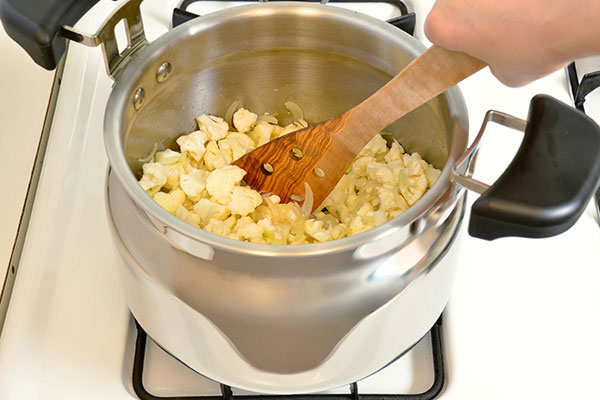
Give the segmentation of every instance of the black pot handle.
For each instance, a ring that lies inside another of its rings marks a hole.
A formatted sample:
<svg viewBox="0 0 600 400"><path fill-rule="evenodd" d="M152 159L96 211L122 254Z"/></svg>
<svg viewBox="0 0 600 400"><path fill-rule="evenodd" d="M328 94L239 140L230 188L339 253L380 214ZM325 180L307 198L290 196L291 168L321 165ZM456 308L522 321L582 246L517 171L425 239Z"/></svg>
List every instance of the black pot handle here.
<svg viewBox="0 0 600 400"><path fill-rule="evenodd" d="M585 114L549 96L539 95L532 99L521 146L510 165L496 182L481 194L472 206L469 227L469 235L488 240L510 236L537 238L554 236L567 230L577 221L600 182L600 127ZM500 113L496 113L496 117L486 116L486 121L493 120L516 128L519 123L507 121L512 117ZM475 187L481 184L465 176L456 176L456 182L469 181L465 186ZM473 147L469 150L474 154Z"/></svg>
<svg viewBox="0 0 600 400"><path fill-rule="evenodd" d="M73 25L99 1L97 0L0 0L0 18L7 34L21 46L33 59L36 63L48 70L54 69L66 48L66 40L61 35L62 25Z"/></svg>

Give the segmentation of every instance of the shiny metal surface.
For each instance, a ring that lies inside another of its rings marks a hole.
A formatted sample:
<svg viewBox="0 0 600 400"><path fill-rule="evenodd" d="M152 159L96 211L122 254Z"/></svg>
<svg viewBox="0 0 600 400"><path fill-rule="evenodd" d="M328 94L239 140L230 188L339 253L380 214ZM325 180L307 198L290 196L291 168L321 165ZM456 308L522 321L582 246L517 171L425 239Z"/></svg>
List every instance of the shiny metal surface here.
<svg viewBox="0 0 600 400"><path fill-rule="evenodd" d="M112 169L107 199L123 270L125 292L131 309L150 336L197 371L225 383L258 391L286 393L320 390L348 383L378 370L416 342L437 319L447 300L456 264L445 257L462 217L463 191L449 181L457 161L467 146L467 116L462 97L455 87L387 128L409 151L419 151L425 159L444 170L434 187L405 213L372 230L332 242L304 245L262 245L227 239L188 225L162 209L143 191L135 179L142 159L158 142L159 150L173 145L176 137L195 128L194 117L202 112L223 115L234 99L255 112L277 112L286 124L285 100L299 103L311 124L344 112L374 92L425 48L410 36L381 21L335 7L298 3L268 3L226 9L184 24L150 44L129 63L116 82L106 110L105 142ZM169 80L158 84L155 71L167 60L174 68ZM139 86L145 89L145 100L138 111L133 105L133 96Z"/></svg>
<svg viewBox="0 0 600 400"><path fill-rule="evenodd" d="M143 0L129 0L117 9L104 21L99 29L96 33L89 35L69 26L62 26L61 35L68 39L78 42L87 46L93 47L101 45L108 75L115 79L117 78L122 68L126 65L136 52L144 48L147 44L144 32L140 9L140 5ZM127 46L121 51L119 51L115 29L121 21L125 21L125 32L127 39Z"/></svg>
<svg viewBox="0 0 600 400"><path fill-rule="evenodd" d="M494 122L510 128L524 132L527 125L527 121L510 115L505 113L493 110L489 110L485 115L483 122L477 135L469 147L459 159L456 164L456 170L452 178L453 181L464 188L475 192L482 195L489 187L489 185L472 178L476 164L477 155L480 147L483 136L487 126L488 122ZM466 173L458 172L467 169Z"/></svg>

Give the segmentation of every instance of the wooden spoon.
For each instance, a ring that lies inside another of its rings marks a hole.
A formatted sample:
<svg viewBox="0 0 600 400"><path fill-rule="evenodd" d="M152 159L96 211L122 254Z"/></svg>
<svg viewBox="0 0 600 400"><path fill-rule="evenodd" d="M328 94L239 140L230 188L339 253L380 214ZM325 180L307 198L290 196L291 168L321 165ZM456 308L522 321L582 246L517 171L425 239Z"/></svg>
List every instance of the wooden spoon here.
<svg viewBox="0 0 600 400"><path fill-rule="evenodd" d="M361 150L375 135L398 119L484 67L485 63L466 54L449 50L433 45L384 86L363 102L339 116L316 125L280 137L252 151L233 163L248 172L244 179L248 185L262 193L272 193L278 195L283 203L305 198L305 182L309 185L313 195L312 212L316 209L333 189Z"/></svg>

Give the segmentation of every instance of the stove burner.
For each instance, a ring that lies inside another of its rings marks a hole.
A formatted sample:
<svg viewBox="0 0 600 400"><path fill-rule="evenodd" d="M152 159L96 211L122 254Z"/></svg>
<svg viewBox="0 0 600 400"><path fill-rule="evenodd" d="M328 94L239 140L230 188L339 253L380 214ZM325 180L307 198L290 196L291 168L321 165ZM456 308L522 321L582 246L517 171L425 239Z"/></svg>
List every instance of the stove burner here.
<svg viewBox="0 0 600 400"><path fill-rule="evenodd" d="M591 72L584 75L580 81L579 79L576 67L574 61L566 67L567 82L571 91L571 96L574 104L577 109L585 113L584 105L585 97L600 86L600 71ZM598 190L595 195L596 209L598 218L600 221L600 190Z"/></svg>
<svg viewBox="0 0 600 400"><path fill-rule="evenodd" d="M321 0L320 3L325 4L329 2L346 3L384 3L389 4L398 9L401 16L386 21L409 34L414 36L414 32L416 23L416 17L414 12L409 12L407 6L400 0ZM199 17L197 14L187 11L187 7L193 3L204 0L184 0L180 5L173 10L172 21L172 27L176 27L192 19ZM254 2L257 0L239 0L237 1ZM222 1L220 0L207 0L210 1ZM275 2L279 0L271 0Z"/></svg>
<svg viewBox="0 0 600 400"><path fill-rule="evenodd" d="M233 395L232 389L229 385L220 384L221 396L200 396L158 397L147 391L143 383L143 372L146 349L147 334L140 325L136 322L137 333L134 358L132 378L133 389L140 400L431 400L438 396L444 386L444 371L443 348L441 335L442 323L441 315L429 332L431 336L432 358L434 373L434 380L431 387L425 392L418 394L360 394L358 390L358 382L349 385L350 389L350 394L317 394L295 395Z"/></svg>

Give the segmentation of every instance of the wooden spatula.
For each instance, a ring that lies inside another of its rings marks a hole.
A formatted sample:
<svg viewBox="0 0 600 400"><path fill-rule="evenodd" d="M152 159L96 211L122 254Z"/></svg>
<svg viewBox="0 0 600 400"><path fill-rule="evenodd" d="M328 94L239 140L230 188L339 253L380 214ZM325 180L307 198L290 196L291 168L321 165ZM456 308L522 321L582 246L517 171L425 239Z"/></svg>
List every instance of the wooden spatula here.
<svg viewBox="0 0 600 400"><path fill-rule="evenodd" d="M466 54L445 49L434 45L414 60L387 84L363 102L339 116L316 125L285 135L254 150L233 163L246 171L245 182L259 192L277 194L283 202L305 198L305 183L309 184L313 197L312 211L317 208L333 189L362 148L379 132L400 118L484 67L485 63Z"/></svg>

